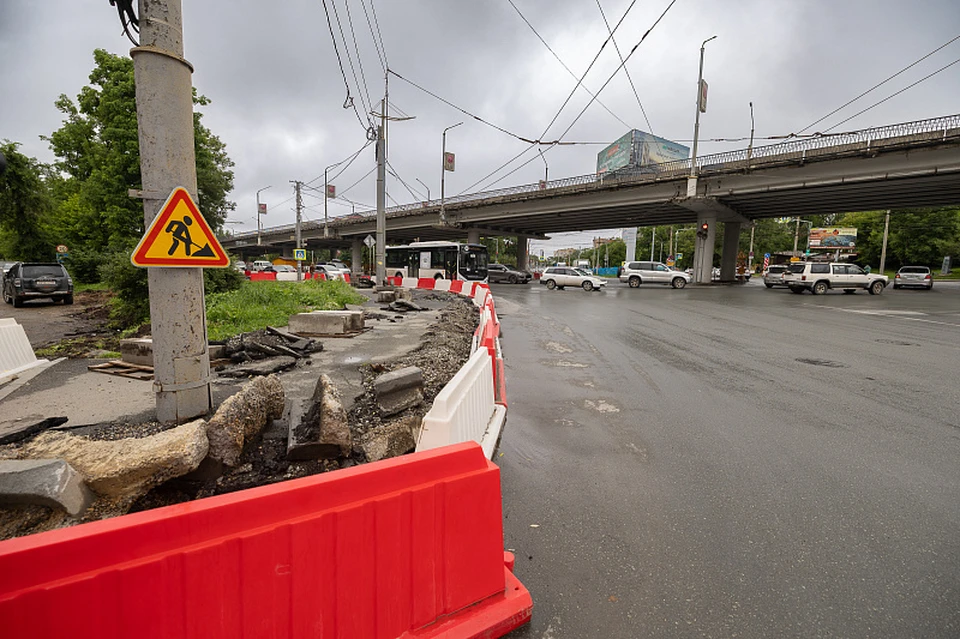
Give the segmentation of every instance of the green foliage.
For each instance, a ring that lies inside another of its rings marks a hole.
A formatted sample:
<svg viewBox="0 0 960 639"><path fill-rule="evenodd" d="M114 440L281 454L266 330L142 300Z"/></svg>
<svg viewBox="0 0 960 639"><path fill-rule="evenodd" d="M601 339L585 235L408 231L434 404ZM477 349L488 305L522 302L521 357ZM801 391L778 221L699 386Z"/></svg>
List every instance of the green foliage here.
<svg viewBox="0 0 960 639"><path fill-rule="evenodd" d="M71 248L67 258L62 261L76 283L89 284L94 284L101 281L101 275L100 271L104 261L105 253L93 250L81 248Z"/></svg>
<svg viewBox="0 0 960 639"><path fill-rule="evenodd" d="M934 268L939 267L945 255L957 256L960 251L960 209L944 208L929 209L891 210L885 268L895 270L904 265L924 265ZM885 211L847 213L836 225L857 228L858 263L878 267L882 250Z"/></svg>
<svg viewBox="0 0 960 639"><path fill-rule="evenodd" d="M231 267L225 268L207 268L203 269L205 295L220 293L237 290L239 290L247 281L244 274Z"/></svg>
<svg viewBox="0 0 960 639"><path fill-rule="evenodd" d="M62 94L55 105L65 115L64 124L47 139L58 160L56 166L64 175L52 185L59 202L55 225L59 242L68 244L72 252L77 249L93 253L141 238L144 231L143 202L129 197L128 190L142 188L133 60L98 49L94 53L95 66L89 77L91 85L83 88L74 102ZM220 228L228 212L235 207L226 197L233 186L233 163L226 154L225 145L201 123L201 114L193 113L198 186L198 205L207 222L216 230ZM194 104L205 107L210 101L194 92Z"/></svg>
<svg viewBox="0 0 960 639"><path fill-rule="evenodd" d="M114 293L112 301L111 317L115 324L121 327L127 327L148 321L150 311L147 269L136 267L130 261L130 257L135 247L135 243L131 242L119 250L105 256L101 270L101 275Z"/></svg>
<svg viewBox="0 0 960 639"><path fill-rule="evenodd" d="M0 147L7 161L7 169L0 178L0 253L8 259L36 261L51 260L55 258L55 247L50 241L48 225L52 203L44 178L48 171L47 167L17 151L18 144L6 140Z"/></svg>
<svg viewBox="0 0 960 639"><path fill-rule="evenodd" d="M264 328L269 325L276 326L286 326L290 315L311 310L338 310L351 303L361 303L366 299L343 281L310 280L303 282L281 282L269 281L247 282L239 290L207 295L206 300L208 335L210 340L222 340L236 334Z"/></svg>

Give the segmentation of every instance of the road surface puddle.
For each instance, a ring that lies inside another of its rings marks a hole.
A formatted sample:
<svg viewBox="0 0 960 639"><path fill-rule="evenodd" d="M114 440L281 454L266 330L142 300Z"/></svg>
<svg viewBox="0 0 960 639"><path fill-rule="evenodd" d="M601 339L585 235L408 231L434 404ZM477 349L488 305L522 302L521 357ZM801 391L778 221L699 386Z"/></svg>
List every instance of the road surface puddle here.
<svg viewBox="0 0 960 639"><path fill-rule="evenodd" d="M588 399L584 401L585 407L601 413L620 413L620 408L603 400L592 400Z"/></svg>

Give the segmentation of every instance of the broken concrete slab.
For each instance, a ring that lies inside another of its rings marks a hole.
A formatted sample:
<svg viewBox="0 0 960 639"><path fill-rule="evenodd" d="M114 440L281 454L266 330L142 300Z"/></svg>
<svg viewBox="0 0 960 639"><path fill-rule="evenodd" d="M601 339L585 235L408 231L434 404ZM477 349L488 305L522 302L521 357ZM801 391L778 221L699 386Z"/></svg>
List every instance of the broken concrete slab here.
<svg viewBox="0 0 960 639"><path fill-rule="evenodd" d="M0 460L0 504L27 504L44 506L62 510L74 517L81 515L93 501L93 496L87 488L81 475L65 461L61 459L33 459L29 460Z"/></svg>
<svg viewBox="0 0 960 639"><path fill-rule="evenodd" d="M154 363L152 338L128 338L120 340L120 346L121 360L128 363L137 365L154 367Z"/></svg>
<svg viewBox="0 0 960 639"><path fill-rule="evenodd" d="M351 453L353 445L352 435L348 425L347 414L342 404L340 393L328 375L322 374L318 380L312 396L308 402L292 409L288 435L287 460L297 461L346 457Z"/></svg>
<svg viewBox="0 0 960 639"><path fill-rule="evenodd" d="M375 379L373 384L374 394L382 416L391 416L423 402L423 377L421 369L417 367L407 367L380 375Z"/></svg>
<svg viewBox="0 0 960 639"><path fill-rule="evenodd" d="M0 432L0 445L3 445L22 441L40 432L63 425L69 421L67 417L63 416L46 418L34 423L25 424L21 429L11 429L10 431Z"/></svg>
<svg viewBox="0 0 960 639"><path fill-rule="evenodd" d="M300 313L290 317L288 326L291 331L299 335L337 335L362 331L364 327L363 311L341 310L343 311L315 311L307 313Z"/></svg>
<svg viewBox="0 0 960 639"><path fill-rule="evenodd" d="M248 363L219 371L220 376L237 378L242 377L248 377L267 376L295 367L298 359L290 356L280 356Z"/></svg>
<svg viewBox="0 0 960 639"><path fill-rule="evenodd" d="M21 456L28 459L41 459L58 458L66 461L83 476L89 488L98 494L113 498L138 496L169 479L180 476L196 469L209 450L204 420L200 419L144 438L131 438L109 441L94 440L62 432L44 432L23 447Z"/></svg>
<svg viewBox="0 0 960 639"><path fill-rule="evenodd" d="M386 306L386 309L395 312L404 313L410 311L423 311L427 309L409 300L399 299Z"/></svg>
<svg viewBox="0 0 960 639"><path fill-rule="evenodd" d="M376 301L378 303L390 303L394 302L397 298L395 290L382 290L377 292Z"/></svg>
<svg viewBox="0 0 960 639"><path fill-rule="evenodd" d="M420 418L415 416L410 416L389 424L384 425L370 431L363 436L360 445L369 462L377 461L401 455L410 452L416 447L415 434L419 428Z"/></svg>
<svg viewBox="0 0 960 639"><path fill-rule="evenodd" d="M280 417L284 409L284 391L280 381L275 375L267 377L258 377L246 385L237 393L226 399L206 425L206 433L210 443L209 453L211 457L229 466L235 465L247 441L266 427L269 421Z"/></svg>

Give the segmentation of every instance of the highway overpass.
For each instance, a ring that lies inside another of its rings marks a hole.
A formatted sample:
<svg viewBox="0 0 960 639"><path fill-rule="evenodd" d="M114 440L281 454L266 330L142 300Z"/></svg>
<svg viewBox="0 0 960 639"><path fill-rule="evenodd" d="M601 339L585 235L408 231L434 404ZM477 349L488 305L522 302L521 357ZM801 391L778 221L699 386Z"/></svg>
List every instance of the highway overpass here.
<svg viewBox="0 0 960 639"><path fill-rule="evenodd" d="M419 240L518 236L524 261L526 239L546 238L551 233L635 226L672 225L720 221L725 223L722 271L732 278L740 227L757 219L868 210L960 205L960 115L953 115L844 133L791 139L777 144L698 157L696 178L691 178L691 160L668 162L636 172L607 176L594 174L447 198L444 203L448 226L439 225L439 200L387 208L386 229L389 245ZM376 215L374 211L330 220L326 233L322 222L306 222L301 226L304 243L307 248L351 247L359 255L360 240L376 231ZM293 255L294 225L263 229L261 240L264 246ZM261 253L255 230L222 238L226 249L246 257ZM711 223L708 237L698 239L696 249L701 255L713 255L715 225ZM697 265L695 280L708 283L710 264Z"/></svg>

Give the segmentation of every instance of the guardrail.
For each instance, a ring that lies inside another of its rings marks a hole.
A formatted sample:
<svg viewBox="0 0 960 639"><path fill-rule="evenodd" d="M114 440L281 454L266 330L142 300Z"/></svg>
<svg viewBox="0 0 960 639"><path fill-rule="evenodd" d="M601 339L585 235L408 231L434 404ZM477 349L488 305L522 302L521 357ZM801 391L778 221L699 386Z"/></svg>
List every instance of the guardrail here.
<svg viewBox="0 0 960 639"><path fill-rule="evenodd" d="M960 136L960 114L833 134L814 134L809 137L799 137L768 145L700 156L696 160L699 174L713 174L774 165L784 162L815 159L878 147L885 148L948 140ZM549 181L542 187L539 183L522 185L443 198L445 206L474 202L508 196L548 191L573 187L602 187L614 184L635 184L684 177L691 172L691 159L685 159L653 165L637 171L621 171L611 175L591 174ZM405 213L421 211L425 208L439 207L440 199L386 208L386 214L398 217ZM360 218L375 218L377 211L366 211L350 215L350 222ZM257 231L234 234L225 240L256 238ZM271 232L293 231L296 225L286 225L264 230ZM328 226L335 228L348 222L343 216L332 220ZM301 229L322 229L321 222L306 222Z"/></svg>

